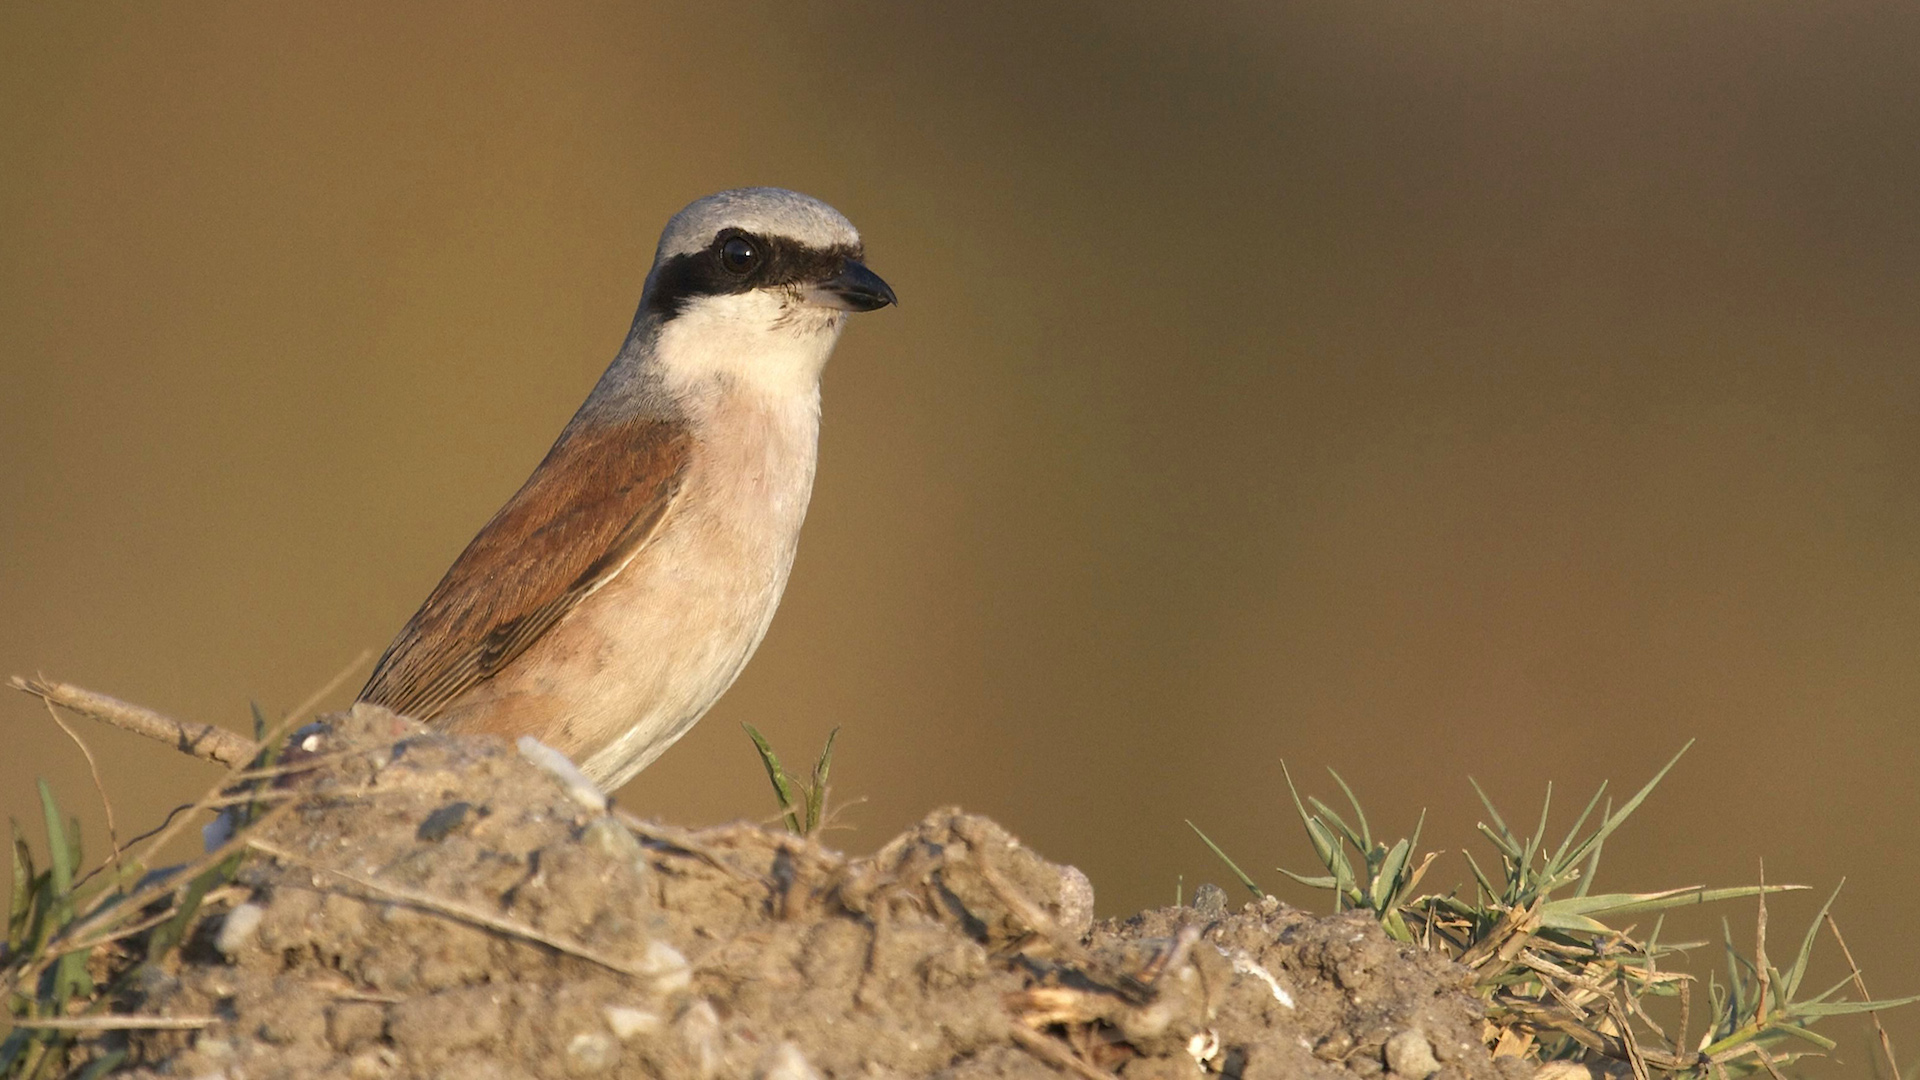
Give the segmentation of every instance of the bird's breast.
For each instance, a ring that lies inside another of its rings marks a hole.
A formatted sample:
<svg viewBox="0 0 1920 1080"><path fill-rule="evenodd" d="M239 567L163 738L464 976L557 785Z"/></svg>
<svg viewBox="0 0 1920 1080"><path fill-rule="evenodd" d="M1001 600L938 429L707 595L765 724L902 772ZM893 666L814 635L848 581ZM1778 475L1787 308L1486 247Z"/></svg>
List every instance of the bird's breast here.
<svg viewBox="0 0 1920 1080"><path fill-rule="evenodd" d="M782 408L744 398L719 402L696 427L696 443L681 490L656 534L620 573L581 604L497 682L503 707L517 700L558 721L545 741L574 756L588 774L611 789L638 771L681 736L731 684L765 634L789 576L810 495L817 453L818 399L806 408Z"/></svg>

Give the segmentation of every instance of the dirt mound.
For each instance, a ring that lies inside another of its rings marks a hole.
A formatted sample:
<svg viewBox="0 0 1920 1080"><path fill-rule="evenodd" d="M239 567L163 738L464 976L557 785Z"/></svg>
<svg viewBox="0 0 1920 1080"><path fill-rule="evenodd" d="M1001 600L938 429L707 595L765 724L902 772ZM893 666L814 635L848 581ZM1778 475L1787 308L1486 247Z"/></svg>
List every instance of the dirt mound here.
<svg viewBox="0 0 1920 1080"><path fill-rule="evenodd" d="M1365 917L1317 918L1268 900L1229 914L1211 889L1209 903L1094 924L1091 887L1077 870L1047 863L989 820L941 809L870 857L850 859L809 841L745 824L692 832L623 821L501 742L417 733L393 742L394 717L364 707L333 720L314 773L250 833L257 852L227 896L215 897L178 961L149 978L128 1010L210 1020L198 1031L137 1033L129 1046L137 1074L194 1077L545 1077L1084 1076L1167 1077L1526 1076L1524 1065L1488 1057L1463 973L1442 960L1394 945Z"/></svg>

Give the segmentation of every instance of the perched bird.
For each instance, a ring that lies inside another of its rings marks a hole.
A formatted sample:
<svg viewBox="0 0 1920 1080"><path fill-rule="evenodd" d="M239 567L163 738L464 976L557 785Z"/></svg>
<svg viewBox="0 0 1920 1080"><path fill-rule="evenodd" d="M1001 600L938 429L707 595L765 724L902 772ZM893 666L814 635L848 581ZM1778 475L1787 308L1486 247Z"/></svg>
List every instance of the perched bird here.
<svg viewBox="0 0 1920 1080"><path fill-rule="evenodd" d="M618 355L527 481L476 535L382 657L359 698L448 731L532 737L568 755L606 791L625 783L685 734L734 680L764 636L788 578L815 473L822 370L849 315L896 303L892 289L864 265L861 238L845 217L819 200L773 187L717 193L686 206L665 228L630 332Z"/></svg>

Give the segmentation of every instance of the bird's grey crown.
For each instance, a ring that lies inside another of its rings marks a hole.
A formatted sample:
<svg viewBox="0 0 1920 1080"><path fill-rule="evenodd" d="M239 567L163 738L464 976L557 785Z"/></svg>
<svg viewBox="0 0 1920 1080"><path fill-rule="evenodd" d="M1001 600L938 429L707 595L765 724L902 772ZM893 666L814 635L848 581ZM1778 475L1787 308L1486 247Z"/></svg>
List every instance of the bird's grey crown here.
<svg viewBox="0 0 1920 1080"><path fill-rule="evenodd" d="M815 250L858 249L861 241L853 225L839 212L817 199L782 188L752 187L724 191L696 200L674 216L663 231L656 257L656 265L674 256L690 254L705 249L722 229L735 228L757 235L789 238Z"/></svg>

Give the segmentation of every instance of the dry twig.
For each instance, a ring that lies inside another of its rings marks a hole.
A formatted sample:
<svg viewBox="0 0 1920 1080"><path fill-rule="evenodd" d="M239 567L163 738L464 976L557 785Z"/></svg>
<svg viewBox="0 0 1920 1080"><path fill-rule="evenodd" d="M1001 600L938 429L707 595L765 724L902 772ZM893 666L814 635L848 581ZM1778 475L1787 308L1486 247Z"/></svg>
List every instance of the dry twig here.
<svg viewBox="0 0 1920 1080"><path fill-rule="evenodd" d="M118 837L114 808L95 758L85 741L61 717L51 701L41 698L50 718L64 732L80 751L88 765L92 781L102 802L112 855L110 862L104 865L120 866L123 853Z"/></svg>
<svg viewBox="0 0 1920 1080"><path fill-rule="evenodd" d="M232 767L246 764L255 753L254 743L245 737L214 725L186 723L147 708L65 683L13 676L8 683L13 688L92 719L171 745L181 752L203 760Z"/></svg>
<svg viewBox="0 0 1920 1080"><path fill-rule="evenodd" d="M333 876L382 897L531 942L631 977L649 979L656 974L636 964L616 958L578 942L552 935L523 922L503 917L473 906L404 887L384 883L362 875L310 861L262 840L248 839L248 847L288 864Z"/></svg>
<svg viewBox="0 0 1920 1080"><path fill-rule="evenodd" d="M11 1021L15 1027L75 1031L138 1030L193 1030L207 1027L219 1022L218 1018L209 1016L190 1016L174 1017L127 1015L115 1015L31 1018L16 1018Z"/></svg>
<svg viewBox="0 0 1920 1080"><path fill-rule="evenodd" d="M1824 914L1826 924L1849 965L1851 980L1863 1000L1873 1000L1866 986L1860 969L1841 934L1836 922L1829 912ZM1890 1038L1880 1019L1878 1010L1870 1010L1869 1015L1877 1034L1892 1080L1899 1080L1903 1075L1897 1063Z"/></svg>

